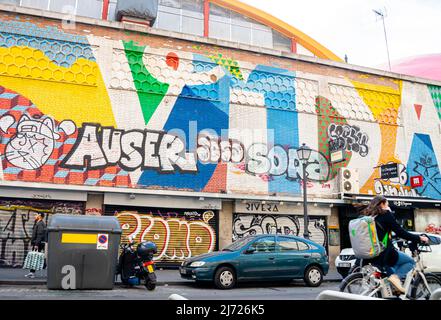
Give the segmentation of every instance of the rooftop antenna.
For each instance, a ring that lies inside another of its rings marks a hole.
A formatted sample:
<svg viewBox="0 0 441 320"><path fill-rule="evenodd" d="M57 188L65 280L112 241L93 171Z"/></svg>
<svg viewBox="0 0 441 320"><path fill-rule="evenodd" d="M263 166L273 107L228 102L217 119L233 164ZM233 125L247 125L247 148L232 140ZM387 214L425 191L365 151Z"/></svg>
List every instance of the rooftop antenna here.
<svg viewBox="0 0 441 320"><path fill-rule="evenodd" d="M387 34L385 24L385 19L387 16L387 12L385 7L384 10L377 10L373 9L373 11L376 15L378 19L379 18L382 19L383 23L385 39L386 43L387 55L388 59L389 71L391 71L391 67L389 51L387 36Z"/></svg>

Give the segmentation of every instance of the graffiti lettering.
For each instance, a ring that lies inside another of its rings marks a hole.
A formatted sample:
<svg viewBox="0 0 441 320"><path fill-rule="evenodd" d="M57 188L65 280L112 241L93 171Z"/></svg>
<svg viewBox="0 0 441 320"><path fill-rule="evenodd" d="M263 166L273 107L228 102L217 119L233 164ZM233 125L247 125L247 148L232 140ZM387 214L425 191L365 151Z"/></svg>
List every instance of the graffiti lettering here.
<svg viewBox="0 0 441 320"><path fill-rule="evenodd" d="M419 159L419 161L415 161L413 171L417 174L422 176L425 186L421 189L421 194L425 194L433 196L435 194L436 196L441 195L440 182L441 184L441 176L436 158L432 158L432 156L428 154L422 154Z"/></svg>
<svg viewBox="0 0 441 320"><path fill-rule="evenodd" d="M293 235L298 236L303 230L303 220L300 216L288 215L279 215L255 214L251 215L241 214L236 214L234 218L233 227L233 242L248 235L267 234L274 234ZM327 238L326 223L324 219L319 217L309 217L309 226L308 228L311 233L311 240L323 245L325 248L327 245Z"/></svg>
<svg viewBox="0 0 441 320"><path fill-rule="evenodd" d="M242 161L244 157L244 148L242 144L238 141L232 139L226 140L222 140L209 135L199 135L198 140L198 145L197 150L198 160L202 163L212 163L225 162L238 163Z"/></svg>
<svg viewBox="0 0 441 320"><path fill-rule="evenodd" d="M275 146L269 150L266 144L258 143L260 144L253 144L248 150L248 161L246 164L246 172L256 175L268 174L271 176L279 176L286 175L286 178L292 180L300 180L303 176L301 163L298 159L297 153L297 149L293 148L286 149L281 146ZM329 179L330 169L329 161L327 159L322 153L313 150L306 168L306 174L309 180L319 182L327 181Z"/></svg>
<svg viewBox="0 0 441 320"><path fill-rule="evenodd" d="M88 208L85 210L85 214L88 215L92 215L99 216L103 214L101 213L103 213L101 208Z"/></svg>
<svg viewBox="0 0 441 320"><path fill-rule="evenodd" d="M121 224L123 230L122 241L126 242L129 237L134 239L138 242L145 241L152 241L156 243L158 248L158 252L154 259L158 261L169 261L178 262L190 257L206 253L211 252L215 249L216 238L214 228L208 223L214 216L213 211L207 211L202 214L203 220L187 220L183 218L164 218L150 214L139 214L135 212L121 212L116 215Z"/></svg>
<svg viewBox="0 0 441 320"><path fill-rule="evenodd" d="M84 204L72 202L40 202L36 200L27 201L23 200L0 200L0 266L17 267L22 265L25 257L30 247L30 242L35 214L39 212L46 212L46 223L50 214L81 214L84 210Z"/></svg>
<svg viewBox="0 0 441 320"><path fill-rule="evenodd" d="M349 151L353 151L360 154L360 156L365 157L369 154L369 149L367 145L368 137L366 133L361 132L359 126L343 125L339 124L331 123L328 128L328 134L332 141L330 144L330 149L332 150L345 149Z"/></svg>
<svg viewBox="0 0 441 320"><path fill-rule="evenodd" d="M90 124L85 123L79 130L79 137L71 151L62 162L61 166L66 168L77 169L87 168L92 169L99 169L111 165L117 164L123 169L127 171L133 171L140 168L145 169L149 169L154 168L163 172L172 172L177 168L183 172L197 172L195 153L185 153L185 143L177 136L160 132L144 130L133 130L125 131L102 127L98 124Z"/></svg>
<svg viewBox="0 0 441 320"><path fill-rule="evenodd" d="M375 190L376 194L379 194L387 196L404 196L417 197L419 196L416 190L406 186L408 180L408 176L406 166L398 162L398 177L387 179L376 179L374 185ZM390 162L386 164L390 164L394 162Z"/></svg>
<svg viewBox="0 0 441 320"><path fill-rule="evenodd" d="M395 185L388 183L383 182L380 180L376 180L375 183L375 190L376 194L379 194L387 196L404 196L417 197L419 196L415 189L409 189L409 188L405 186Z"/></svg>

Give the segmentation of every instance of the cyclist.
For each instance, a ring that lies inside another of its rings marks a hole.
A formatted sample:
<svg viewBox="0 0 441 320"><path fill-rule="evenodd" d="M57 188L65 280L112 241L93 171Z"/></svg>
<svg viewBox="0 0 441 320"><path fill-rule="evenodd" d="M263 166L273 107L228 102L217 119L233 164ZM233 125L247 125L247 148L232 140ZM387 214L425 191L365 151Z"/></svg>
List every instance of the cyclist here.
<svg viewBox="0 0 441 320"><path fill-rule="evenodd" d="M393 215L388 203L386 197L380 195L371 200L370 204L362 209L361 208L361 213L368 216L375 216L378 238L383 239L387 232L389 235L386 248L378 257L364 261L364 263L370 263L380 268L384 267L389 280L397 290L404 294L405 290L402 285L401 279L405 278L408 272L412 270L415 265L414 260L408 255L402 252L396 250L391 241L391 232L393 231L397 237L410 241L415 244L422 242L429 242L428 238L424 236L420 236L409 233L400 226Z"/></svg>

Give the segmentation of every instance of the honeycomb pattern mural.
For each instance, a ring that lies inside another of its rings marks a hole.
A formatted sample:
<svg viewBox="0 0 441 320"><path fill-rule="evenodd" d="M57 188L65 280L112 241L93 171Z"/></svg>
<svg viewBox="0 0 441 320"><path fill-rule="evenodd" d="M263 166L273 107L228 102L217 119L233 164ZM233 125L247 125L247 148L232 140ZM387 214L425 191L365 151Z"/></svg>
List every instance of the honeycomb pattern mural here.
<svg viewBox="0 0 441 320"><path fill-rule="evenodd" d="M394 88L386 86L366 84L354 81L352 81L353 84L358 96L362 98L364 103L368 106L376 122L384 124L399 125L401 124L399 109L401 105L401 93L402 87L401 82L396 83L398 88Z"/></svg>
<svg viewBox="0 0 441 320"><path fill-rule="evenodd" d="M375 120L372 113L363 101L356 89L352 87L333 84L329 84L330 98L332 102L333 106L341 115L347 119L351 119L365 121L373 121Z"/></svg>
<svg viewBox="0 0 441 320"><path fill-rule="evenodd" d="M230 102L235 104L242 105L246 105L260 107L264 107L265 105L265 100L264 95L258 92L249 91L247 90L235 88L231 90L230 98Z"/></svg>
<svg viewBox="0 0 441 320"><path fill-rule="evenodd" d="M318 82L316 81L306 79L298 78L296 80L297 108L298 112L315 113L316 111L316 97L319 95Z"/></svg>
<svg viewBox="0 0 441 320"><path fill-rule="evenodd" d="M62 82L84 85L96 86L97 82L97 76L98 70L96 65L91 65L89 61L84 59L77 60L68 67L64 68L54 63L40 50L35 49L28 47L14 46L0 50L0 75L40 80Z"/></svg>
<svg viewBox="0 0 441 320"><path fill-rule="evenodd" d="M263 66L258 66L253 70L251 71L246 82L233 77L232 80L232 88L237 97L232 98L240 104L258 104L262 102L259 98L256 102L257 95L247 95L246 92L250 92L263 95L265 107L272 109L295 111L296 107L295 78L295 74L280 69Z"/></svg>
<svg viewBox="0 0 441 320"><path fill-rule="evenodd" d="M30 22L17 21L11 20L2 20L0 23L0 29L2 33L7 33L16 34L33 37L47 40L49 39L82 44L88 45L88 41L86 36L82 35L73 34L65 32L60 28L52 26L48 26L42 27Z"/></svg>
<svg viewBox="0 0 441 320"><path fill-rule="evenodd" d="M52 61L58 65L64 67L69 67L76 61L82 58L88 60L94 61L92 49L90 46L83 44L51 39L41 39L30 36L7 33L0 33L0 47L6 47L8 48L16 46L20 46L32 48L40 50Z"/></svg>

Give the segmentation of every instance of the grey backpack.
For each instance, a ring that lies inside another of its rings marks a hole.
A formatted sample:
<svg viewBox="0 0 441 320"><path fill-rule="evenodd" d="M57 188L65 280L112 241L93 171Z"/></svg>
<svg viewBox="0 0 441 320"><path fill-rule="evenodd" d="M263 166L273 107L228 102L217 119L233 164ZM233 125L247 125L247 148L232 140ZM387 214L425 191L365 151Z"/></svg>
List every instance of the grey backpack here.
<svg viewBox="0 0 441 320"><path fill-rule="evenodd" d="M378 256L384 251L387 246L387 242L389 234L387 232L382 240L379 240L376 226L377 224L381 227L378 223L376 224L375 220L375 216L364 216L350 221L349 226L350 241L354 252L354 254L357 258L366 259L370 259L374 258Z"/></svg>

